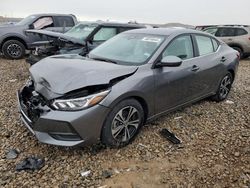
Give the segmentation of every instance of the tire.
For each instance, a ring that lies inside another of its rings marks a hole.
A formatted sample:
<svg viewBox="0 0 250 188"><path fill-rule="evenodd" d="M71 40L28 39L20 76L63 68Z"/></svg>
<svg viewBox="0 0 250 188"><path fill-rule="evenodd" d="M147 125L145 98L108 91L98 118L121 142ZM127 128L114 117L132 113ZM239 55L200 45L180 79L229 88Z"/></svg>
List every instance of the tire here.
<svg viewBox="0 0 250 188"><path fill-rule="evenodd" d="M249 55L243 55L243 59L246 59L250 57Z"/></svg>
<svg viewBox="0 0 250 188"><path fill-rule="evenodd" d="M221 80L219 86L219 88L218 88L216 93L213 97L212 95L212 100L217 101L215 102L220 102L225 100L228 96L228 95L230 92L232 86L233 80L232 74L229 71Z"/></svg>
<svg viewBox="0 0 250 188"><path fill-rule="evenodd" d="M126 99L117 104L111 111L107 117L102 129L101 140L101 142L105 145L109 147L115 148L119 148L127 145L132 142L138 133L140 129L144 122L144 113L143 109L141 105L137 100L133 99ZM128 112L132 112L131 116ZM131 124L130 125L128 120L130 120ZM130 116L130 118L127 117Z"/></svg>
<svg viewBox="0 0 250 188"><path fill-rule="evenodd" d="M2 47L2 51L4 56L9 59L20 59L24 57L25 53L25 48L24 44L17 40L9 40L5 42Z"/></svg>
<svg viewBox="0 0 250 188"><path fill-rule="evenodd" d="M243 50L241 48L237 47L231 47L234 49L239 52L240 56L240 59L243 59L244 55L243 54Z"/></svg>

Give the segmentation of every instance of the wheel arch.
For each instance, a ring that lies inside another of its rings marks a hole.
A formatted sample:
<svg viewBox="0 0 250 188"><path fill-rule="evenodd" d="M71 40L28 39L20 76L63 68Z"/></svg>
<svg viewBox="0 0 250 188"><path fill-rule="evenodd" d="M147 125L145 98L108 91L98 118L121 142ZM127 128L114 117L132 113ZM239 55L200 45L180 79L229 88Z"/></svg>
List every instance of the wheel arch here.
<svg viewBox="0 0 250 188"><path fill-rule="evenodd" d="M234 82L235 77L235 73L233 69L228 69L228 72L230 72L232 76Z"/></svg>
<svg viewBox="0 0 250 188"><path fill-rule="evenodd" d="M20 42L24 45L26 49L28 49L27 42L26 44L25 40L17 36L9 36L5 38L4 38L1 43L0 46L0 50L2 51L3 44L8 41L11 40L16 40Z"/></svg>
<svg viewBox="0 0 250 188"><path fill-rule="evenodd" d="M127 94L129 93L125 94L124 94L118 98L109 105L110 108L112 108L124 100L131 99L133 99L139 102L143 109L144 113L144 123L146 122L150 112L149 113L150 109L149 104L147 103L145 98L139 94L137 93L131 92L133 93Z"/></svg>
<svg viewBox="0 0 250 188"><path fill-rule="evenodd" d="M244 53L244 49L243 48L240 44L232 43L233 44L229 44L229 45L231 48L236 47L242 50L242 53Z"/></svg>

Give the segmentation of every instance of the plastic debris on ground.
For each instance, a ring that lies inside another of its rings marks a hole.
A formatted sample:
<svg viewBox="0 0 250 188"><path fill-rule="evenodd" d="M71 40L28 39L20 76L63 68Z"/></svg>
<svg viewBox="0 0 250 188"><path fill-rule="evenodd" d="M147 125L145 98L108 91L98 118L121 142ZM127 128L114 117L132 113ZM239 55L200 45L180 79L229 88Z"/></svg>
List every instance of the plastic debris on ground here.
<svg viewBox="0 0 250 188"><path fill-rule="evenodd" d="M139 143L138 146L146 148L147 148L149 147L141 143Z"/></svg>
<svg viewBox="0 0 250 188"><path fill-rule="evenodd" d="M6 156L7 159L16 159L18 156L19 152L15 149L11 149L11 151L10 149Z"/></svg>
<svg viewBox="0 0 250 188"><path fill-rule="evenodd" d="M181 140L178 138L171 132L165 128L161 130L160 133L163 137L168 139L171 143L176 144L181 144Z"/></svg>
<svg viewBox="0 0 250 188"><path fill-rule="evenodd" d="M10 82L13 83L11 82L16 82L18 80L16 79L12 79L8 81Z"/></svg>
<svg viewBox="0 0 250 188"><path fill-rule="evenodd" d="M234 102L230 100L226 100L225 103L228 104L234 104Z"/></svg>
<svg viewBox="0 0 250 188"><path fill-rule="evenodd" d="M23 161L16 165L16 171L29 170L33 170L31 171L38 170L39 170L44 167L45 163L45 160L41 158L34 157L32 156L33 157L28 157L23 160Z"/></svg>
<svg viewBox="0 0 250 188"><path fill-rule="evenodd" d="M104 170L102 173L103 177L106 178L110 178L113 174L113 172L109 170Z"/></svg>
<svg viewBox="0 0 250 188"><path fill-rule="evenodd" d="M175 117L174 120L182 119L182 116L178 116L180 117Z"/></svg>
<svg viewBox="0 0 250 188"><path fill-rule="evenodd" d="M91 171L89 170L87 171L82 171L81 174L82 177L86 177L90 175L91 173Z"/></svg>
<svg viewBox="0 0 250 188"><path fill-rule="evenodd" d="M109 186L105 185L103 186L97 187L100 188L107 188Z"/></svg>

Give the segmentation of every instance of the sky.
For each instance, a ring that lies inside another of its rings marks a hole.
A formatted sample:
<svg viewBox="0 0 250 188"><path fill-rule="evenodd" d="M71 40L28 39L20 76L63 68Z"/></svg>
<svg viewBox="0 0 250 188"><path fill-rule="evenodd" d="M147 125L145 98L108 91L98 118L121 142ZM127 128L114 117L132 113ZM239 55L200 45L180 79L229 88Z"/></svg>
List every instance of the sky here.
<svg viewBox="0 0 250 188"><path fill-rule="evenodd" d="M180 23L194 25L219 24L246 24L250 25L250 0L170 0L92 0L38 0L0 0L0 16L17 17L25 17L31 14L42 13L68 13L75 14L79 20L83 21L106 20L111 20L124 22L131 21L135 21L143 23L161 24L168 23Z"/></svg>

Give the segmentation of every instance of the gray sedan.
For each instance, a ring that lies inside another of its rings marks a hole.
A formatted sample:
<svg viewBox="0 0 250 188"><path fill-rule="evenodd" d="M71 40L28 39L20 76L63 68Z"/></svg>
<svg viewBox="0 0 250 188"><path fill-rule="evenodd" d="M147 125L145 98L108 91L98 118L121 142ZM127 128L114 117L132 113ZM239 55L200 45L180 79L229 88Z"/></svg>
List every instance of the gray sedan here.
<svg viewBox="0 0 250 188"><path fill-rule="evenodd" d="M31 77L26 84L18 93L19 109L24 123L40 142L57 145L68 146L91 144L101 141L105 145L112 147L120 147L129 144L136 136L143 124L152 119L164 114L200 100L209 97L218 102L227 98L236 74L239 61L239 54L223 42L208 34L192 30L168 28L170 29L143 29L127 31L112 38L95 49L85 57L77 55L61 55L45 58L30 68Z"/></svg>

